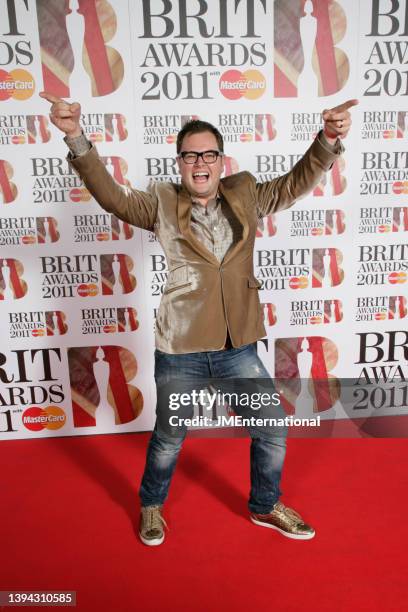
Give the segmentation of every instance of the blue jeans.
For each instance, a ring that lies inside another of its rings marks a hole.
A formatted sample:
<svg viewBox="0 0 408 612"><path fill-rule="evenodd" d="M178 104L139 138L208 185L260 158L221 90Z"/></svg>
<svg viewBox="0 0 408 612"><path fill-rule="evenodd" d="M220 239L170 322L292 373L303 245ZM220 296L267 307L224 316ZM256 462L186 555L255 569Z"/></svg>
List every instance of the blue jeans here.
<svg viewBox="0 0 408 612"><path fill-rule="evenodd" d="M175 379L189 379L194 380L214 378L221 379L271 378L257 354L255 343L240 347L217 351L183 354L169 354L155 350L155 378L157 387L162 384ZM265 514L270 512L281 494L279 486L286 448L286 431L270 431L264 427L260 428L250 426L249 431L251 438L250 461L251 488L248 507L252 512ZM186 434L186 428L177 436L167 434L156 424L148 446L146 464L139 493L142 506L162 505L166 500L172 476L175 469L179 452ZM280 416L285 417L284 409L279 405ZM234 411L240 415L239 406L234 406Z"/></svg>

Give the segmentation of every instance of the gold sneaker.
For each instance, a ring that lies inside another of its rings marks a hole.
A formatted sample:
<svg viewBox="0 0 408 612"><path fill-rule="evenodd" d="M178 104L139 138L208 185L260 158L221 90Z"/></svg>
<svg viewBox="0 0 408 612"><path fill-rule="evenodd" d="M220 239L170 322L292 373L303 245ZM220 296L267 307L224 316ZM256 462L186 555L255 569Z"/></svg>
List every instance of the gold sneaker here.
<svg viewBox="0 0 408 612"><path fill-rule="evenodd" d="M161 514L162 505L156 505L154 506L142 507L140 520L139 537L144 544L150 546L156 546L163 543L165 537L163 525L167 527L167 524Z"/></svg>
<svg viewBox="0 0 408 612"><path fill-rule="evenodd" d="M304 522L300 515L292 509L287 507L279 501L274 506L270 514L261 514L251 513L250 520L254 523L258 525L274 529L278 531L285 536L294 539L301 539L305 540L313 538L315 534L315 530Z"/></svg>

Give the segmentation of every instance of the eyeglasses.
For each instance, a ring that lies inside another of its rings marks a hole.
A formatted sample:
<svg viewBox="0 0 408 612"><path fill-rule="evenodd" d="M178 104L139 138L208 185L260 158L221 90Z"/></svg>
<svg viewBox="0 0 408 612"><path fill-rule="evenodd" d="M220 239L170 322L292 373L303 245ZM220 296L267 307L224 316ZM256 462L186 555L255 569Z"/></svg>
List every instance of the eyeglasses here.
<svg viewBox="0 0 408 612"><path fill-rule="evenodd" d="M212 164L216 162L219 156L224 154L222 152L214 150L210 150L201 152L189 151L184 151L179 154L179 158L180 156L186 164L193 164L197 162L199 157L201 157L204 163Z"/></svg>

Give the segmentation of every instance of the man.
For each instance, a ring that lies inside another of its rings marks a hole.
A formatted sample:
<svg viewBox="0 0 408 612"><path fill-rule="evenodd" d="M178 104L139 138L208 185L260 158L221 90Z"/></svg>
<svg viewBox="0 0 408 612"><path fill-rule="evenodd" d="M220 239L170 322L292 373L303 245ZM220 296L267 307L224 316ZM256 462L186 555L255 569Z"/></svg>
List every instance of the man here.
<svg viewBox="0 0 408 612"><path fill-rule="evenodd" d="M347 135L351 124L349 108L358 102L351 100L323 114L324 128L303 157L288 174L261 184L247 171L221 179L224 166L223 140L218 130L206 121L191 121L179 132L177 140L177 159L182 185L156 182L147 193L118 185L106 170L95 149L85 138L80 127L80 105L69 103L43 91L41 96L51 103L50 121L66 134L65 140L70 148L69 160L101 207L128 223L155 232L166 254L169 272L156 322L155 378L159 396L166 384L177 379L193 382L215 377L222 379L249 379L270 378L255 349L255 342L266 334L258 294L259 284L253 273L253 251L257 224L260 218L286 208L313 189L343 150L340 139ZM286 434L250 426L251 444L251 487L249 505L251 520L256 524L274 529L292 539L311 539L315 534L314 529L303 521L299 514L281 503L279 485L285 453ZM175 434L156 424L148 448L146 464L140 490L142 508L139 534L143 543L154 547L164 541L162 509L186 431L183 427ZM158 424L168 408L158 401L157 410ZM233 406L238 413L241 406Z"/></svg>

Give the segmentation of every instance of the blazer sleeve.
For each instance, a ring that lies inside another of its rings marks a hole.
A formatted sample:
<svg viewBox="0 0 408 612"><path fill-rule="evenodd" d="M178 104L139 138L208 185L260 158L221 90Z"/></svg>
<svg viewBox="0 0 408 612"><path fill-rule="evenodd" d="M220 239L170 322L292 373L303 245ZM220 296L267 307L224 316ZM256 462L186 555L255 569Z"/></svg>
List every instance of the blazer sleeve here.
<svg viewBox="0 0 408 612"><path fill-rule="evenodd" d="M152 230L157 216L158 201L153 188L150 193L141 191L119 184L109 173L99 156L95 146L92 146L88 152L80 156L72 158L68 155L67 160L82 180L87 188L102 208L128 223L143 229Z"/></svg>
<svg viewBox="0 0 408 612"><path fill-rule="evenodd" d="M258 217L262 217L287 208L294 204L297 200L306 195L320 182L322 175L330 169L335 161L343 153L344 147L339 139L335 145L328 144L319 134L307 151L288 173L269 181L262 183L256 183L256 196Z"/></svg>

